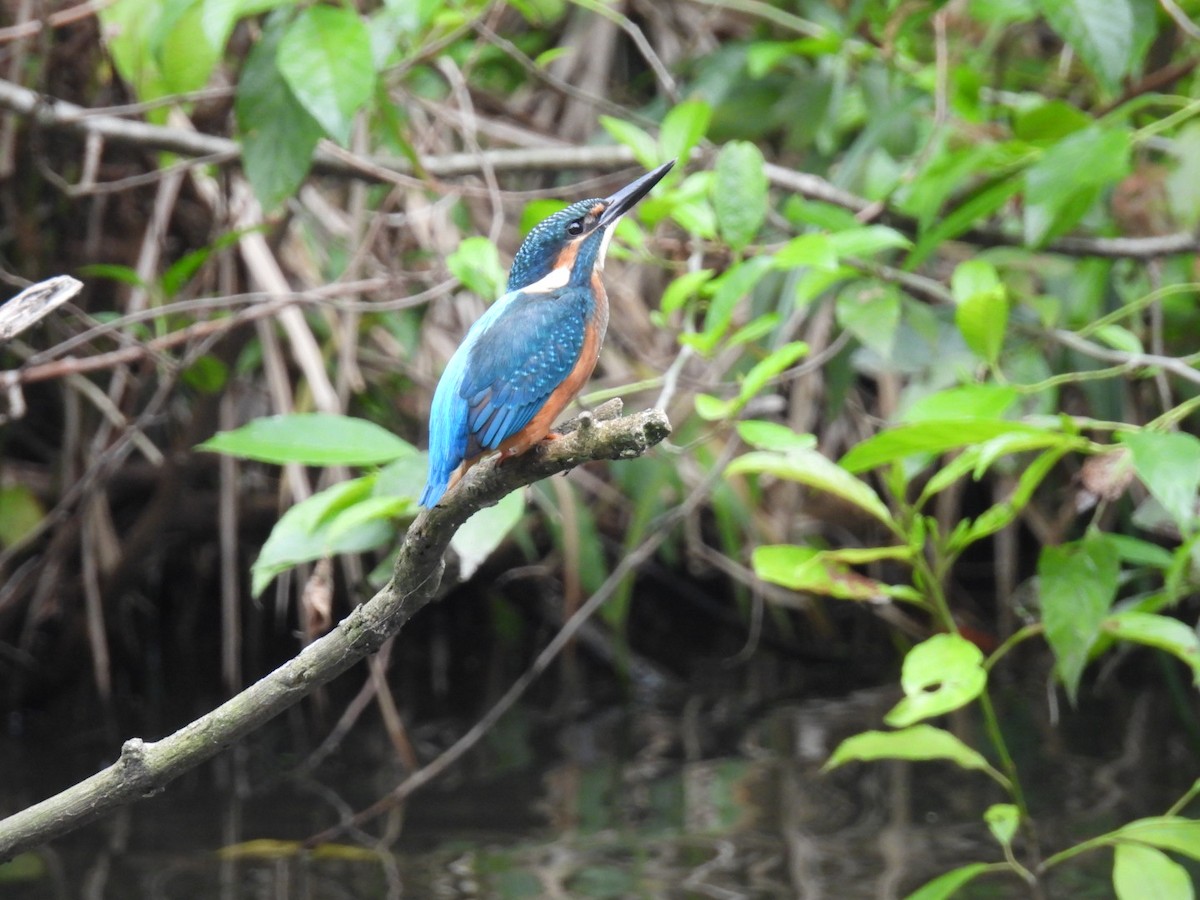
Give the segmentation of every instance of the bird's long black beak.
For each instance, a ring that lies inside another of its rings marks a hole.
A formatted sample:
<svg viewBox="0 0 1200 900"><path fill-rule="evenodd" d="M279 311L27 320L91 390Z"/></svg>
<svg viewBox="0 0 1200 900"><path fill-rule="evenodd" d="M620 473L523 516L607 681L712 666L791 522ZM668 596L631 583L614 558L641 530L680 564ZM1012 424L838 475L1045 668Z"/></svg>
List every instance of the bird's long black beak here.
<svg viewBox="0 0 1200 900"><path fill-rule="evenodd" d="M600 227L612 224L639 202L666 174L676 162L672 160L647 173L604 200L606 206L598 221Z"/></svg>

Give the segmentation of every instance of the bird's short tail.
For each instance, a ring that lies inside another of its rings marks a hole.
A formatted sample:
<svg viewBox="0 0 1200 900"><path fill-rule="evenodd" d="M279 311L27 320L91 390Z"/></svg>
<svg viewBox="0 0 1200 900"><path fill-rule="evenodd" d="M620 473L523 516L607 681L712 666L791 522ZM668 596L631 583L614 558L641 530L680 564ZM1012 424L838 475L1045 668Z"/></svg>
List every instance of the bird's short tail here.
<svg viewBox="0 0 1200 900"><path fill-rule="evenodd" d="M429 476L420 499L420 505L427 508L431 508L439 502L446 492L453 470L444 471L431 459Z"/></svg>

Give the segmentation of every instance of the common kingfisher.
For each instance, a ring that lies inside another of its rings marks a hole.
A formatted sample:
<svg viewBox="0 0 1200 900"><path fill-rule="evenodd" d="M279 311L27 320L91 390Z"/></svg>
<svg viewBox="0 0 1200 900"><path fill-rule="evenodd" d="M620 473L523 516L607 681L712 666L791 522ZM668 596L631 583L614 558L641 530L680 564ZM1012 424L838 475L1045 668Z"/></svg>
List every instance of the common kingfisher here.
<svg viewBox="0 0 1200 900"><path fill-rule="evenodd" d="M557 416L577 396L595 368L609 319L608 299L600 276L611 237L618 220L646 195L674 165L672 160L649 172L605 199L593 198L574 203L535 226L518 249L510 271L506 293L475 322L452 357L435 390L430 416L429 473L420 504L431 508L484 454L499 450L500 461L525 453L544 439L558 437L550 431Z"/></svg>

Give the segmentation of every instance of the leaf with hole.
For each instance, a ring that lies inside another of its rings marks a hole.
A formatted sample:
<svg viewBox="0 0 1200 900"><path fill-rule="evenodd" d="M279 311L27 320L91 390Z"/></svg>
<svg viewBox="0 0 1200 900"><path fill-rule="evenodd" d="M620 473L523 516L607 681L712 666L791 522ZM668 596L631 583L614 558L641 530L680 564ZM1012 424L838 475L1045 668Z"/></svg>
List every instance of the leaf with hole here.
<svg viewBox="0 0 1200 900"><path fill-rule="evenodd" d="M986 686L987 675L982 666L983 654L977 646L958 634L937 634L909 650L902 665L901 684L905 697L884 717L887 723L895 727L902 727L958 709L977 698Z"/></svg>

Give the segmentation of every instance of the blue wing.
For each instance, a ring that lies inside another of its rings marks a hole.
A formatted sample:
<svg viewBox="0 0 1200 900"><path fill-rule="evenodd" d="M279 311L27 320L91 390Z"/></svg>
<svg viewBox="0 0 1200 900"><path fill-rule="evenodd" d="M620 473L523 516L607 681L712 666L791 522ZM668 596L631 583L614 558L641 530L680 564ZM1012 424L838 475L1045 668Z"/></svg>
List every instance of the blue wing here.
<svg viewBox="0 0 1200 900"><path fill-rule="evenodd" d="M422 506L432 506L441 498L455 469L465 460L494 449L525 427L576 365L583 347L592 300L587 288L568 286L546 293L511 292L500 299L474 325L448 365L435 391L430 420L430 475L421 499Z"/></svg>

